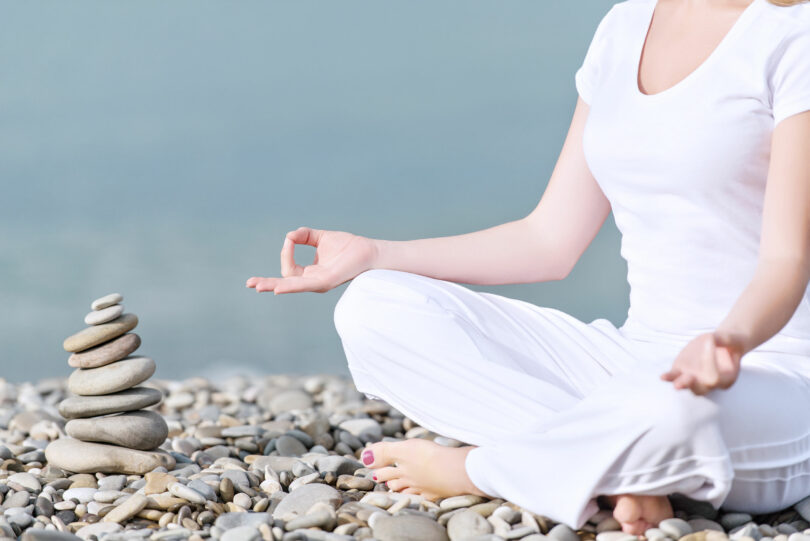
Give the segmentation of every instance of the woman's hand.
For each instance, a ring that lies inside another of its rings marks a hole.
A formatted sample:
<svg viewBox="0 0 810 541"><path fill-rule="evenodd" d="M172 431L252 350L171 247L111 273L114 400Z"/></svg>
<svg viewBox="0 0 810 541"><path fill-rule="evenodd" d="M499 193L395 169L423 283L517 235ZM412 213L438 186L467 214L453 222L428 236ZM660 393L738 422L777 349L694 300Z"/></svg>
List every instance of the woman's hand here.
<svg viewBox="0 0 810 541"><path fill-rule="evenodd" d="M377 255L375 240L341 231L327 231L305 227L301 227L286 234L281 253L281 277L252 277L247 280L246 286L260 292L272 291L276 294L307 291L318 292L325 292L353 278L362 272L371 268ZM312 264L305 266L298 265L294 258L294 244L303 244L316 247L316 253Z"/></svg>
<svg viewBox="0 0 810 541"><path fill-rule="evenodd" d="M739 374L741 357L745 353L743 336L716 331L714 332L701 334L688 343L676 358L670 371L661 375L661 380L672 381L677 389L689 388L695 395L702 395L715 388L727 389L735 382Z"/></svg>

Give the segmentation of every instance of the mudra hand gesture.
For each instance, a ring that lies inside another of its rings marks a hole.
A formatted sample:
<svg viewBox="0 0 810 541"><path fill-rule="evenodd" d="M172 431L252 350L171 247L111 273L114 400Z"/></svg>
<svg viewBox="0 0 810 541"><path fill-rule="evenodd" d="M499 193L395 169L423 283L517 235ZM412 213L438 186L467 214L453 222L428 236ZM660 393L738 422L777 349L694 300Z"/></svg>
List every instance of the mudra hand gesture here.
<svg viewBox="0 0 810 541"><path fill-rule="evenodd" d="M280 253L282 277L252 277L247 280L246 286L260 292L272 291L276 294L307 291L316 292L325 292L351 279L372 266L376 253L376 247L372 239L340 231L330 231L304 227L287 233ZM294 258L294 244L304 244L316 247L316 253L312 264L305 266L298 265Z"/></svg>
<svg viewBox="0 0 810 541"><path fill-rule="evenodd" d="M715 388L727 389L735 382L739 374L741 358L744 352L744 348L741 337L733 334L716 331L699 335L689 342L678 355L669 371L661 375L661 379L674 382L674 386L678 389L688 388L697 395L702 395Z"/></svg>

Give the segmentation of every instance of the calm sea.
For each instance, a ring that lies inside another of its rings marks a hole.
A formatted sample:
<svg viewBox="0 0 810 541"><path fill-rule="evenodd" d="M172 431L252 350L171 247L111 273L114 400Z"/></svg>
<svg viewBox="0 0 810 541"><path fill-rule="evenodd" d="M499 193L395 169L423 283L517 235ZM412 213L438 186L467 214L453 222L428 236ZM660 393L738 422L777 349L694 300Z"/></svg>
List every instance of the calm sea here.
<svg viewBox="0 0 810 541"><path fill-rule="evenodd" d="M609 2L532 1L286 2L141 1L137 2L3 3L0 40L0 377L14 382L69 374L61 340L82 328L91 299L113 291L124 293L126 310L139 314L140 352L157 360L159 377L172 378L258 372L349 373L333 320L333 308L346 284L326 293L258 294L243 287L249 275L279 276L279 251L285 233L301 225L400 240L466 233L522 217L537 205L559 153L576 99L573 75ZM471 287L562 309L586 321L603 316L620 325L626 315L628 289L615 226L611 217L571 275L559 283ZM315 250L307 247L298 251L298 263L310 263Z"/></svg>

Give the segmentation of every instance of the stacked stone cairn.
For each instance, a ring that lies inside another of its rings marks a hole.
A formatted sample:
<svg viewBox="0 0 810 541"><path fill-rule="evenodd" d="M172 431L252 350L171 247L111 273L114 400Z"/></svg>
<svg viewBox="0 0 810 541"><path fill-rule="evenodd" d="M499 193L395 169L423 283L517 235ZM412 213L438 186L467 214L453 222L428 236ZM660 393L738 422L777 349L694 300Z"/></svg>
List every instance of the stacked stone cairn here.
<svg viewBox="0 0 810 541"><path fill-rule="evenodd" d="M71 355L67 363L75 369L68 379L68 390L73 394L59 404L59 413L68 420L64 429L69 437L57 439L48 445L45 452L48 463L64 470L77 473L109 473L142 475L161 466L170 469L175 466L175 460L170 454L158 449L168 437L168 427L160 413L142 409L158 404L163 398L159 390L141 385L155 373L155 363L151 358L132 355L141 343L140 336L131 332L138 323L137 315L123 312L122 295L113 292L92 302L91 309L84 320L88 327L65 339L63 346Z"/></svg>

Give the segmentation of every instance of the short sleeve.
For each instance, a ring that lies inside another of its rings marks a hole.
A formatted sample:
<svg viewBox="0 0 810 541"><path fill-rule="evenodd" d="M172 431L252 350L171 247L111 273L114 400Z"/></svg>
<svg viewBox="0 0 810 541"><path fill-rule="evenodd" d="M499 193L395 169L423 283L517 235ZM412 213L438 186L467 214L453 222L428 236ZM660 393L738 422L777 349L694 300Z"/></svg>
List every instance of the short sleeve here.
<svg viewBox="0 0 810 541"><path fill-rule="evenodd" d="M608 32L609 20L616 6L613 6L602 18L595 31L585 56L583 62L574 75L576 88L580 96L590 106L592 98L597 87L600 75L603 71L604 65L606 39Z"/></svg>
<svg viewBox="0 0 810 541"><path fill-rule="evenodd" d="M785 118L810 109L810 26L804 25L800 30L792 32L782 43L781 52L778 56L773 69L771 85L772 95L772 108L775 125Z"/></svg>

